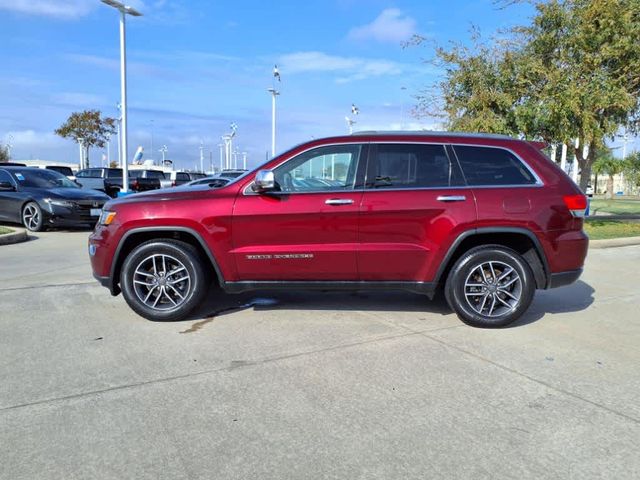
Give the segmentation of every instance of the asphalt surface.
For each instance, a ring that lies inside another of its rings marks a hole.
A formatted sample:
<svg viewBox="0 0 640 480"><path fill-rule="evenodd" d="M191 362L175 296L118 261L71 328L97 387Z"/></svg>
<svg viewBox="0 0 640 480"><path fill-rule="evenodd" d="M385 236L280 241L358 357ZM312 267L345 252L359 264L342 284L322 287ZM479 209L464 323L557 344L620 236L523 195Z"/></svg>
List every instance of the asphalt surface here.
<svg viewBox="0 0 640 480"><path fill-rule="evenodd" d="M590 251L583 279L571 287L538 293L530 311L514 328L484 331L465 326L441 303L402 293L262 293L258 295L226 296L214 292L200 319L176 323L152 323L134 314L120 297L113 297L91 277L86 250L87 232L49 232L23 244L0 246L0 479L275 479L576 478L640 478L640 291L639 287L640 246Z"/></svg>

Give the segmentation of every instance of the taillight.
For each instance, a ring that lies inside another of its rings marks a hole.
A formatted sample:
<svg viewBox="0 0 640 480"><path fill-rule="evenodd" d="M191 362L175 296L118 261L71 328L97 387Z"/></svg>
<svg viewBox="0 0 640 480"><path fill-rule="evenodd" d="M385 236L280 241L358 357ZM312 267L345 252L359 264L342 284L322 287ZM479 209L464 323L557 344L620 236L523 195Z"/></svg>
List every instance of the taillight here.
<svg viewBox="0 0 640 480"><path fill-rule="evenodd" d="M574 217L584 217L587 209L587 197L581 194L575 195L568 195L563 197L565 203L567 207L571 213Z"/></svg>
<svg viewBox="0 0 640 480"><path fill-rule="evenodd" d="M171 186L174 187L176 186L176 181L174 181L176 180L172 181Z"/></svg>

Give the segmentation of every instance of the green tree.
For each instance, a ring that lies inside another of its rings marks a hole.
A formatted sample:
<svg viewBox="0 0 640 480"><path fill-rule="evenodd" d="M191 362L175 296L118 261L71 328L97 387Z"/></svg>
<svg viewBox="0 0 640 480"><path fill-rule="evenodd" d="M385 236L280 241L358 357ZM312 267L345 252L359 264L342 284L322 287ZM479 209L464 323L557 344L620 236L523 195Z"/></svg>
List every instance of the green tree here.
<svg viewBox="0 0 640 480"><path fill-rule="evenodd" d="M607 176L607 182L605 198L609 199L613 198L614 182L614 176L622 172L625 166L624 160L617 159L610 155L600 157L593 163L593 170L597 175L606 174Z"/></svg>
<svg viewBox="0 0 640 480"><path fill-rule="evenodd" d="M443 102L442 110L450 128L467 131L481 131L510 134L553 143L565 143L573 148L581 170L580 186L584 189L589 181L597 150L623 126L637 133L640 119L640 50L636 41L640 36L640 2L636 0L553 0L546 2L532 1L536 12L530 25L513 28L507 37L488 45L474 36L474 48L460 46L436 49L436 56L445 68L444 78L437 86ZM424 95L419 100L419 107L433 105Z"/></svg>
<svg viewBox="0 0 640 480"><path fill-rule="evenodd" d="M5 163L10 161L9 149L6 146L0 145L0 163Z"/></svg>
<svg viewBox="0 0 640 480"><path fill-rule="evenodd" d="M635 152L627 157L624 161L623 172L627 181L635 187L640 187L640 152Z"/></svg>
<svg viewBox="0 0 640 480"><path fill-rule="evenodd" d="M94 147L102 148L105 146L109 135L115 134L115 119L108 117L103 118L99 110L84 110L86 111L72 113L68 119L59 128L55 130L56 134L64 138L70 138L83 146L84 152L84 156L87 160L85 167L89 167L89 148Z"/></svg>

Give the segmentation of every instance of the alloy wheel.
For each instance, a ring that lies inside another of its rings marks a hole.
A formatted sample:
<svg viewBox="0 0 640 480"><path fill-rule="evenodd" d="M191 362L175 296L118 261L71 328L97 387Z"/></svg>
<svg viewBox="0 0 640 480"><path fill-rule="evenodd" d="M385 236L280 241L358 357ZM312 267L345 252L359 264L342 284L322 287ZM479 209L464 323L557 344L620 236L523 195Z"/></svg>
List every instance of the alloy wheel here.
<svg viewBox="0 0 640 480"><path fill-rule="evenodd" d="M191 288L191 278L184 264L173 256L165 254L155 254L147 257L138 264L133 275L133 284L136 295L141 302L149 308L160 311L172 310L183 304L186 300Z"/></svg>
<svg viewBox="0 0 640 480"><path fill-rule="evenodd" d="M23 222L26 228L30 230L36 230L40 222L40 213L38 209L35 205L29 204L24 208L23 215Z"/></svg>
<svg viewBox="0 0 640 480"><path fill-rule="evenodd" d="M505 263L497 261L489 261L480 264L471 270L465 281L464 292L467 303L478 314L490 318L502 316L511 312L519 305L522 294L522 280L516 269Z"/></svg>

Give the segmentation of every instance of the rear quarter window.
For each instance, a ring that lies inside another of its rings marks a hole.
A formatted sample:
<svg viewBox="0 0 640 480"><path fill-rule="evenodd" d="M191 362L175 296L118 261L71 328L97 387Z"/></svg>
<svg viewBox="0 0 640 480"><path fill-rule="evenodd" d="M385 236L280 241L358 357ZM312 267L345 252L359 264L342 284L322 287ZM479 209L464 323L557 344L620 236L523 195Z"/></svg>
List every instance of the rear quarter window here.
<svg viewBox="0 0 640 480"><path fill-rule="evenodd" d="M467 182L469 186L497 186L520 185L532 185L537 183L536 179L527 167L512 153L505 149L490 147L466 146L455 146L453 147Z"/></svg>

